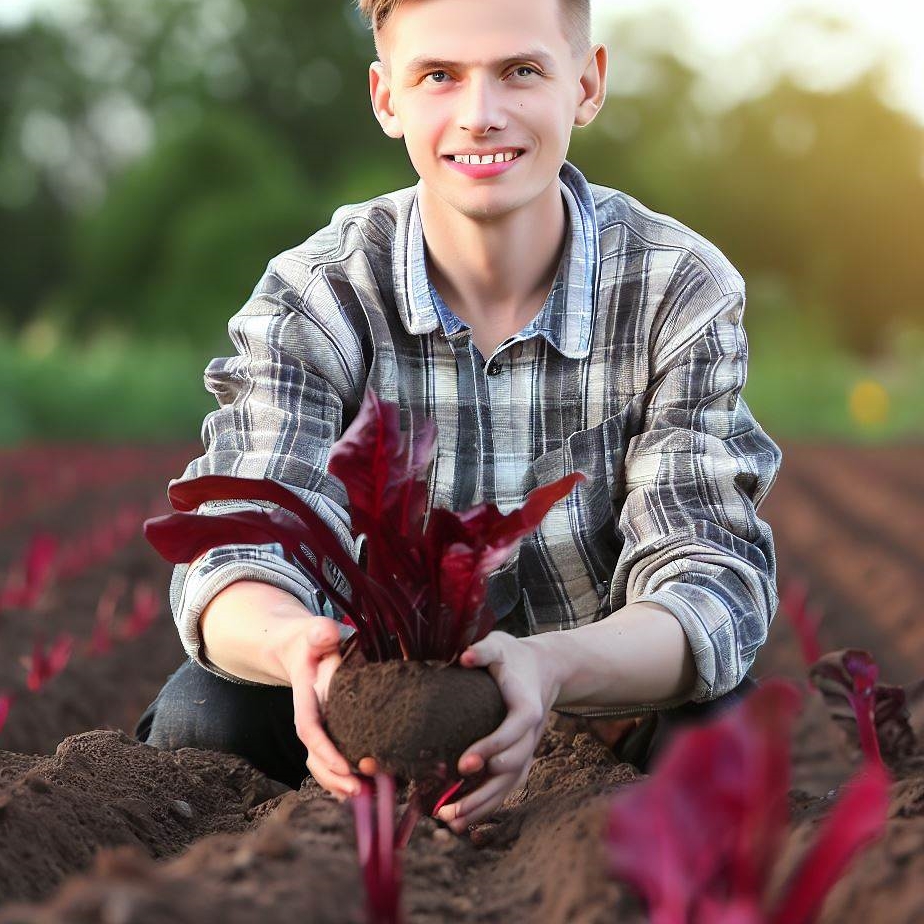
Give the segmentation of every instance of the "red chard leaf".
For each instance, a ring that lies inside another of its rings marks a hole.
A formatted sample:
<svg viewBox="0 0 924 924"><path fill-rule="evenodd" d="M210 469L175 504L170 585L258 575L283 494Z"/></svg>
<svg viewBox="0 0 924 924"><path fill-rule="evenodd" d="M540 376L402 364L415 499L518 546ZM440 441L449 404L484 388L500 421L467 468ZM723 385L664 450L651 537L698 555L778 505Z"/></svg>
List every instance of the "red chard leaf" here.
<svg viewBox="0 0 924 924"><path fill-rule="evenodd" d="M787 583L780 601L780 607L789 619L797 635L803 659L807 667L811 667L821 656L822 652L818 634L818 627L821 621L821 612L808 605L808 587L804 580L793 578Z"/></svg>
<svg viewBox="0 0 924 924"><path fill-rule="evenodd" d="M884 830L889 807L890 777L880 763L868 762L842 789L840 798L822 825L819 834L808 853L787 884L785 893L770 919L770 924L811 924L830 890L844 873L852 858L863 848L880 837Z"/></svg>
<svg viewBox="0 0 924 924"><path fill-rule="evenodd" d="M403 919L400 906L401 882L400 850L410 833L418 814L413 806L409 806L408 813L396 833L394 827L395 787L394 778L378 772L373 778L360 776L360 793L351 798L354 814L358 856L365 887L368 924L399 924Z"/></svg>
<svg viewBox="0 0 924 924"><path fill-rule="evenodd" d="M645 897L652 923L674 924L812 924L826 896L856 852L881 833L887 816L889 777L879 764L869 763L846 788L841 800L823 823L817 839L785 885L782 898L768 911L768 890L788 826L789 757L790 728L801 700L797 688L785 680L767 679L744 700L713 721L677 732L647 780L627 786L613 801L606 836L611 869Z"/></svg>
<svg viewBox="0 0 924 924"><path fill-rule="evenodd" d="M843 731L848 742L859 747L869 760L894 765L916 750L916 739L910 724L905 692L902 688L878 683L878 667L869 652L857 649L842 649L825 654L810 669L810 678L823 697L831 717Z"/></svg>
<svg viewBox="0 0 924 924"><path fill-rule="evenodd" d="M551 507L587 477L579 471L530 492L522 507L503 515L494 504L483 503L461 513L435 507L423 525L429 494L427 479L436 446L436 426L431 420L414 421L415 442L399 430L399 405L379 399L369 387L358 414L328 454L328 471L343 483L348 496L352 536L365 536L360 566L313 508L293 491L272 480L209 475L184 482L171 481L167 494L177 513L145 521L144 536L169 562L188 562L219 545L280 543L286 555L300 565L345 620L355 627L357 640L367 661L395 658L450 661L493 629L495 617L485 602L487 577L508 560L522 537L535 529ZM210 500L244 500L270 502L277 509L213 514L191 513ZM349 597L338 591L328 573L332 568L341 573L349 586Z"/></svg>
<svg viewBox="0 0 924 924"><path fill-rule="evenodd" d="M367 388L364 401L356 417L331 449L327 463L328 471L343 482L347 490L354 529L358 532L366 532L359 522L360 517L370 525L377 525L390 515L398 514L399 535L411 535L421 525L426 501L425 479L435 451L437 434L435 423L427 419L419 425L420 435L413 447L409 446L408 436L400 431L398 404L380 400L371 388Z"/></svg>
<svg viewBox="0 0 924 924"><path fill-rule="evenodd" d="M0 692L0 732L6 723L15 700L15 695L10 692Z"/></svg>
<svg viewBox="0 0 924 924"><path fill-rule="evenodd" d="M678 731L649 778L625 789L613 800L607 832L607 843L612 873L634 886L646 899L652 921L662 924L687 924L698 902L710 894L721 895L723 902L751 905L764 887L770 860L777 854L787 821L789 766L789 728L800 702L797 688L783 680L767 680L741 703L713 722Z"/></svg>

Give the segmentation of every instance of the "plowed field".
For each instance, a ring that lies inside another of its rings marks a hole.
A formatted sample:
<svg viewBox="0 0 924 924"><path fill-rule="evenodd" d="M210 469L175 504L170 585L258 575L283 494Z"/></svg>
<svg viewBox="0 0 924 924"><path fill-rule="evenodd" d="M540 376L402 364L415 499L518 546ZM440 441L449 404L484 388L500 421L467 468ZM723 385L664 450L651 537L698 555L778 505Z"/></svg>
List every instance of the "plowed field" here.
<svg viewBox="0 0 924 924"><path fill-rule="evenodd" d="M168 511L166 485L200 449L187 447L105 449L54 447L0 453L0 587L16 588L32 537L46 531L73 559L70 573L48 583L35 601L0 607L0 694L14 694L5 723L0 705L0 922L336 922L364 922L363 892L350 805L336 802L309 778L297 792L265 777L237 757L187 749L160 752L130 738L137 717L184 658L166 602L171 569L140 536L140 520ZM578 722L553 715L527 782L474 836L457 836L434 818L421 818L404 855L404 908L408 922L639 922L647 920L641 901L607 874L601 832L613 794L640 776ZM875 449L783 444L783 471L760 512L775 532L780 590L795 576L808 581L811 602L823 611L822 649L862 647L874 654L886 683L908 685L924 676L924 444ZM924 922L924 752L924 748L896 775L885 836L860 857L830 895L819 918L827 924ZM857 765L816 693L809 692L794 732L790 832L783 862L792 863ZM805 671L791 626L780 611L751 674L759 680L778 673L804 681ZM30 691L28 681L38 632L48 644L65 631L73 637L73 651L62 670ZM150 626L130 622L133 590L153 586L161 607ZM912 702L912 725L924 743L924 703ZM100 625L108 625L109 650L92 650L91 642ZM136 525L119 534L118 518Z"/></svg>

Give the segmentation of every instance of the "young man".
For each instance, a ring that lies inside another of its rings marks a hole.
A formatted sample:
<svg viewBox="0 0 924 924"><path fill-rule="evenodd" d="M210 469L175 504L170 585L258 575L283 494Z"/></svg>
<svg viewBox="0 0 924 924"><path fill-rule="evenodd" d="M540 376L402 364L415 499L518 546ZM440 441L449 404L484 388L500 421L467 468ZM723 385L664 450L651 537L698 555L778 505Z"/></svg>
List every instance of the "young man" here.
<svg viewBox="0 0 924 924"><path fill-rule="evenodd" d="M747 367L744 280L716 247L671 217L653 212L625 193L588 182L566 158L572 127L590 124L605 100L606 46L589 44L589 0L359 0L373 26L378 57L369 71L373 110L387 136L403 139L420 180L416 186L336 209L329 225L275 259L228 328L239 356L212 360L205 381L221 405L203 424L205 454L189 465L181 481L210 473L277 479L298 490L352 548L345 491L325 470L328 450L357 411L367 382L382 396L438 421L438 453L430 477L430 503L462 510L484 499L507 511L522 503L529 490L579 468L590 478L556 506L510 562L490 577L487 599L499 617L498 629L465 652L462 664L489 668L509 705L505 722L460 758L460 773L489 769L486 783L439 813L456 832L487 816L524 780L550 710L617 719L643 765L674 725L726 705L754 683L746 676L778 605L772 531L755 513L778 475L782 455L740 398ZM139 723L138 737L160 747L192 745L241 753L271 775L297 786L306 766L325 788L343 798L358 781L322 730L320 717L344 628L306 577L273 546L224 546L175 571L171 592L173 611L190 660L175 673ZM491 166L464 163L475 153L504 156ZM241 504L215 503L202 508L213 513ZM648 716L642 737L633 717Z"/></svg>

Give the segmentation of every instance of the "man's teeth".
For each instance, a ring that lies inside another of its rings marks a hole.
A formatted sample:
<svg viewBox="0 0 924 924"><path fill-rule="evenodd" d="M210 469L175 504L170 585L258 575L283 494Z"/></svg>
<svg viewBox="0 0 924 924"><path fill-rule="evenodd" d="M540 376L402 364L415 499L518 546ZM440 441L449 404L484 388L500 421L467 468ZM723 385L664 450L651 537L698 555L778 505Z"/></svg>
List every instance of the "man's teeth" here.
<svg viewBox="0 0 924 924"><path fill-rule="evenodd" d="M453 160L458 163L475 164L485 164L509 161L514 159L518 156L520 152L506 152L493 155L487 155L480 157L477 155L453 155Z"/></svg>

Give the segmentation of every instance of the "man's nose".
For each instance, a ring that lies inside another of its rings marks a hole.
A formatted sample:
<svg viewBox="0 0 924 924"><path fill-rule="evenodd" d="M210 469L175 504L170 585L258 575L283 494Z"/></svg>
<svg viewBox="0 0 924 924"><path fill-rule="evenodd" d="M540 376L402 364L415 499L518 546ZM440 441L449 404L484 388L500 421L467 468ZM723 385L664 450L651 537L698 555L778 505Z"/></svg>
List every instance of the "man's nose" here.
<svg viewBox="0 0 924 924"><path fill-rule="evenodd" d="M501 129L505 126L505 117L503 113L503 87L500 81L491 76L472 76L465 87L460 105L459 118L460 127L465 128L475 135L485 134L490 128Z"/></svg>

